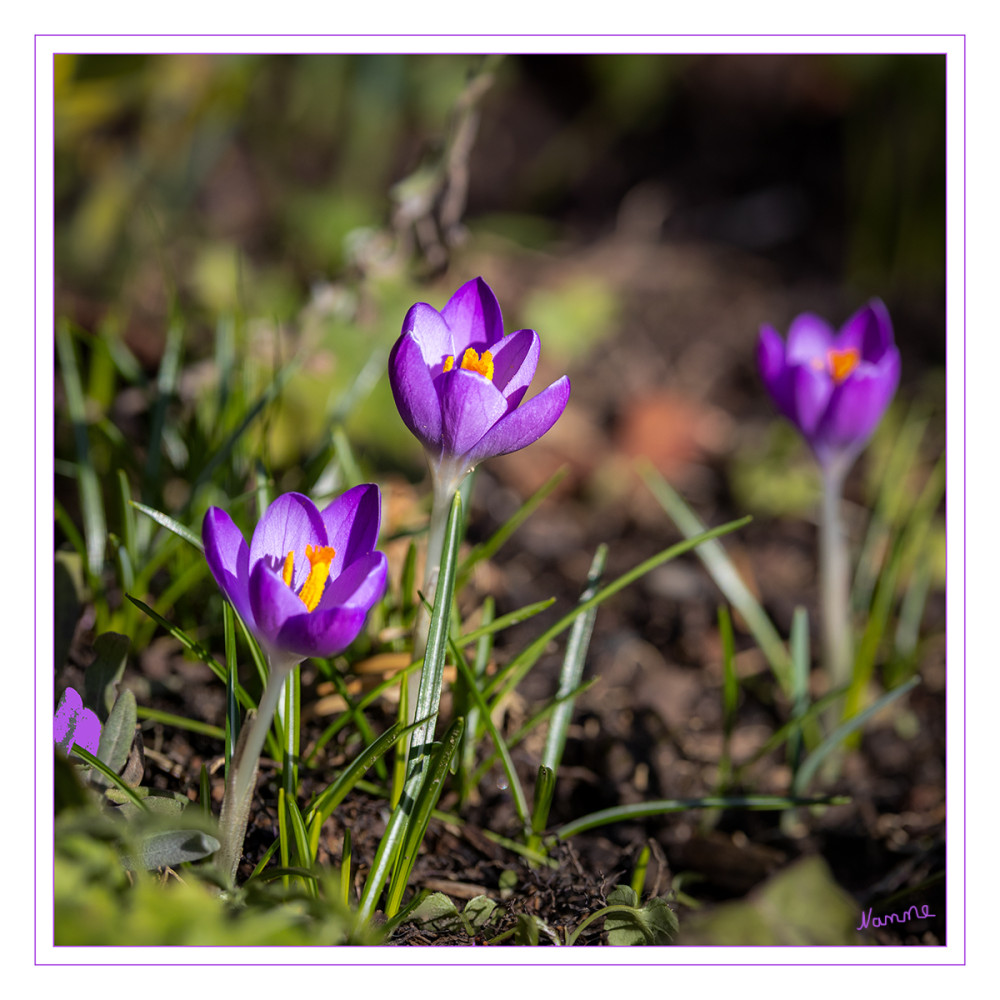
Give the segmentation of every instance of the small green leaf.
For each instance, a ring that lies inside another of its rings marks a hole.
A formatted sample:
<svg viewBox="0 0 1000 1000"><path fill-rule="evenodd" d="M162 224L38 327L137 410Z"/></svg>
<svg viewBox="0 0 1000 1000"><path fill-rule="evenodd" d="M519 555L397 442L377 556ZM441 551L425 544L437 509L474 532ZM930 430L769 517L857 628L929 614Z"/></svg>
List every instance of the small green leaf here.
<svg viewBox="0 0 1000 1000"><path fill-rule="evenodd" d="M515 944L523 946L537 946L539 942L539 928L536 919L533 915L520 913L517 917L517 921L514 936Z"/></svg>
<svg viewBox="0 0 1000 1000"><path fill-rule="evenodd" d="M620 946L666 945L678 930L677 918L664 899L655 897L639 908L637 895L631 886L619 885L607 897L608 905L615 908L605 916L605 929L608 934L608 945Z"/></svg>
<svg viewBox="0 0 1000 1000"><path fill-rule="evenodd" d="M111 770L117 774L121 772L127 761L133 742L137 717L135 696L126 688L121 693L115 703L102 729L97 756ZM94 779L97 784L107 784L106 778L95 774Z"/></svg>
<svg viewBox="0 0 1000 1000"><path fill-rule="evenodd" d="M424 898L411 915L412 920L424 923L452 920L457 920L459 916L457 909L454 903L448 896L441 892L436 892Z"/></svg>
<svg viewBox="0 0 1000 1000"><path fill-rule="evenodd" d="M177 830L154 834L144 839L140 846L138 856L134 858L128 855L123 856L123 864L130 869L141 867L147 869L174 867L182 863L201 859L217 851L221 845L217 839L201 831L189 830Z"/></svg>
<svg viewBox="0 0 1000 1000"><path fill-rule="evenodd" d="M463 915L466 919L473 933L479 932L489 921L497 905L495 901L484 895L479 895L468 901L463 911Z"/></svg>
<svg viewBox="0 0 1000 1000"><path fill-rule="evenodd" d="M106 719L115 702L118 687L125 669L129 645L129 637L112 632L107 632L98 636L94 641L96 658L86 669L84 681L84 700L86 705L93 708L102 721Z"/></svg>
<svg viewBox="0 0 1000 1000"><path fill-rule="evenodd" d="M636 892L631 886L625 885L618 885L608 894L607 899L608 905L621 905L633 907L638 907L638 897Z"/></svg>

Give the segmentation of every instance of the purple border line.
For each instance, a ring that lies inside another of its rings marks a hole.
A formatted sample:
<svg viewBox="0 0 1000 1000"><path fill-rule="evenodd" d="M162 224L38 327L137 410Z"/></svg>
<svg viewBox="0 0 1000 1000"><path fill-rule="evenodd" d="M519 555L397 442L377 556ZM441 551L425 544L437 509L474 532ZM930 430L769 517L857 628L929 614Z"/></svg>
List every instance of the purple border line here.
<svg viewBox="0 0 1000 1000"><path fill-rule="evenodd" d="M963 355L962 377L963 393L962 403L963 457L963 522L962 526L963 580L962 632L963 636L963 718L967 720L967 693L966 688L968 656L965 651L967 636L967 604L965 599L968 581L967 560L967 467L967 362L968 326L964 308L967 303L967 150L968 111L967 106L967 34L954 32L900 33L857 33L853 32L821 34L811 33L666 33L647 34L637 33L512 33L340 33L336 34L298 33L275 34L271 33L166 33L152 35L147 33L77 33L66 35L59 33L38 33L34 34L33 125L33 167L34 171L33 186L34 213L33 226L33 290L34 294L33 311L34 338L33 351L34 402L33 425L33 463L34 479L32 493L34 502L33 521L33 533L36 552L38 543L38 303L38 196L38 80L39 40L45 38L174 38L412 38L641 38L658 39L681 38L806 38L819 39L842 38L936 38L961 39L963 131L962 142L962 215L963 223L962 240L963 256L962 281L963 316L962 333ZM529 962L504 961L474 962L401 962L367 961L311 962L304 961L216 962L166 962L154 960L147 962L38 962L38 754L37 723L38 695L38 577L37 560L33 560L34 606L33 610L35 675L34 682L34 700L36 734L33 771L34 779L33 799L35 810L33 822L35 860L33 894L35 920L33 929L34 947L33 959L35 967L165 967L286 967L290 965L307 967L334 968L354 967L363 968L437 968L441 967L484 968L591 968L640 968L678 966L686 967L743 968L787 967L794 968L826 967L837 968L885 968L962 967L967 964L968 875L967 870L967 744L968 740L967 727L963 726L962 740L963 786L963 928L961 962L906 962L900 963L878 962L688 962L681 961L645 962L551 962L547 961ZM227 950L234 948L256 949L257 946L153 946L177 953L182 950L223 947ZM801 952L801 946L769 946L768 952ZM367 946L364 951L378 953L390 951L398 955L398 949L387 946ZM893 946L881 952L911 954L912 947ZM269 948L278 947L282 950L307 951L316 946L264 946ZM820 947L842 952L845 946L809 946L810 949ZM698 950L715 950L720 947L729 950L729 946L699 946ZM665 946L662 950L674 955L679 953L677 947ZM949 52L938 53L925 52L920 54L942 54L947 59ZM945 724L945 741L947 749L947 714ZM52 268L54 273L55 261L53 244ZM749 54L766 55L762 50ZM946 298L949 278L946 272ZM947 385L946 381L946 417L947 421ZM947 169L945 194L947 199ZM946 242L948 232L946 212ZM367 53L349 53L353 55L363 55ZM945 792L947 804L947 777ZM946 69L946 99L947 95L947 73ZM945 153L947 157L947 131ZM89 946L66 946L75 948ZM725 53L705 53L721 55ZM52 877L54 881L54 863ZM892 54L905 55L901 52ZM671 53L656 52L667 55Z"/></svg>

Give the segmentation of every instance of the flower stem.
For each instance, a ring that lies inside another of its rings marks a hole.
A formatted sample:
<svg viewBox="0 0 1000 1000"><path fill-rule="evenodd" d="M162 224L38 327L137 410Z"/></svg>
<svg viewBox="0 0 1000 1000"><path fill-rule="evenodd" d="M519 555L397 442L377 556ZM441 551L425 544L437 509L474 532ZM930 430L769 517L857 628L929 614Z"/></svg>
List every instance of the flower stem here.
<svg viewBox="0 0 1000 1000"><path fill-rule="evenodd" d="M233 885L241 855L260 756L286 679L298 661L281 660L268 655L269 675L257 711L248 715L231 762L219 825L221 846L214 860L226 879Z"/></svg>
<svg viewBox="0 0 1000 1000"><path fill-rule="evenodd" d="M820 600L822 615L823 658L831 688L843 687L850 679L852 668L852 636L849 606L849 573L848 552L841 519L842 489L846 470L832 463L823 469L823 494L819 554L820 582Z"/></svg>
<svg viewBox="0 0 1000 1000"><path fill-rule="evenodd" d="M445 483L436 477L432 509L430 519L424 574L421 592L427 603L421 602L418 608L414 629L413 662L422 659L425 654L430 625L430 615L426 604L433 606L441 564L444 538L453 495L456 487L450 480ZM407 678L408 723L412 724L415 720L417 697L422 671L417 670L410 673ZM405 742L409 745L409 736Z"/></svg>

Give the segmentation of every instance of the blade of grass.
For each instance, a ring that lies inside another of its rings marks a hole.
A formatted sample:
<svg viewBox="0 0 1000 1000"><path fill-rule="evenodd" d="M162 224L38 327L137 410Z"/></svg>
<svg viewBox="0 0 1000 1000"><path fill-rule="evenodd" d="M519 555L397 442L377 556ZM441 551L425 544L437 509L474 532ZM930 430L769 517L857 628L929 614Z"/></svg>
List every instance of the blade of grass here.
<svg viewBox="0 0 1000 1000"><path fill-rule="evenodd" d="M786 693L790 690L790 661L788 652L778 633L763 608L746 585L720 543L711 540L698 547L697 554L723 594L744 620L768 660L777 679ZM639 463L639 473L654 496L684 535L691 538L705 531L698 518L648 461L643 461Z"/></svg>
<svg viewBox="0 0 1000 1000"><path fill-rule="evenodd" d="M565 700L575 699L599 682L600 678L596 676L584 682L577 688L565 695L552 699L538 711L524 722L506 741L508 749L512 749L525 739L528 734L542 722L549 718L557 706ZM472 786L479 786L486 773L494 766L499 754L495 751L485 758L473 775Z"/></svg>
<svg viewBox="0 0 1000 1000"><path fill-rule="evenodd" d="M474 704L479 712L483 723L501 759L508 781L514 805L523 826L527 829L529 824L527 801L507 745L492 719L489 709L479 689L468 663L453 642L451 647L458 671L467 685Z"/></svg>
<svg viewBox="0 0 1000 1000"><path fill-rule="evenodd" d="M225 733L222 728L211 724L143 706L137 706L137 718L157 722L182 730L196 733L220 740L225 739Z"/></svg>
<svg viewBox="0 0 1000 1000"><path fill-rule="evenodd" d="M86 542L87 567L92 578L96 579L102 571L107 538L106 520L99 479L92 460L87 425L86 404L75 349L66 324L60 321L55 334L57 351L69 415L73 430L77 459L77 481Z"/></svg>
<svg viewBox="0 0 1000 1000"><path fill-rule="evenodd" d="M459 744L464 723L464 719L458 718L450 726L441 744L428 758L426 779L421 784L418 797L406 827L406 834L402 843L388 891L385 909L386 917L390 920L398 910L431 816L443 789L443 785L449 771L451 761Z"/></svg>
<svg viewBox="0 0 1000 1000"><path fill-rule="evenodd" d="M161 483L160 467L163 449L163 436L166 423L167 407L176 394L183 342L183 330L178 321L173 321L168 328L164 349L156 381L156 399L151 414L146 466L143 479L143 497L146 501L159 494L156 489Z"/></svg>
<svg viewBox="0 0 1000 1000"><path fill-rule="evenodd" d="M493 620L457 637L455 641L459 647L463 647L473 642L477 642L487 636L491 636L509 627L527 620L551 607L555 602L556 598L549 598L523 607Z"/></svg>
<svg viewBox="0 0 1000 1000"><path fill-rule="evenodd" d="M460 496L456 493L451 505L444 538L440 571L430 623L424 660L414 713L414 717L429 720L415 731L411 741L411 763L407 781L409 787L411 775L419 772L422 752L421 748L431 746L442 692L444 664L447 647L451 606L454 594L458 551L461 540L462 508Z"/></svg>
<svg viewBox="0 0 1000 1000"><path fill-rule="evenodd" d="M195 533L168 515L164 513L137 501L129 500L131 506L142 512L159 524L188 542L200 551L204 551L203 543Z"/></svg>
<svg viewBox="0 0 1000 1000"><path fill-rule="evenodd" d="M358 755L347 769L332 783L317 796L307 810L305 819L309 828L311 853L315 856L320 830L323 824L364 775L406 732L406 727L397 721L384 733L371 743Z"/></svg>
<svg viewBox="0 0 1000 1000"><path fill-rule="evenodd" d="M794 776L800 764L803 746L803 734L801 720L808 708L809 702L809 675L810 669L808 616L805 608L796 606L793 615L790 638L791 656L791 681L792 719L796 724L790 735L787 747L787 760Z"/></svg>
<svg viewBox="0 0 1000 1000"><path fill-rule="evenodd" d="M563 840L594 828L612 823L626 821L696 809L722 809L743 808L753 810L781 810L803 805L809 806L839 804L850 800L842 796L823 796L810 798L760 795L755 796L719 797L715 796L698 799L678 799L656 800L633 805L615 807L595 812L564 825L555 832L556 838Z"/></svg>
<svg viewBox="0 0 1000 1000"><path fill-rule="evenodd" d="M565 477L568 470L565 466L559 469L530 497L518 509L490 538L472 548L458 568L456 589L461 590L476 564L493 556L519 527L525 522L538 507L556 488Z"/></svg>
<svg viewBox="0 0 1000 1000"><path fill-rule="evenodd" d="M171 623L139 599L130 594L125 594L126 598L159 624L175 638L200 661L206 664L221 681L226 682L227 678L226 668L221 665L200 643L188 636L186 632ZM236 684L236 694L241 704L248 710L256 707L255 703L241 686Z"/></svg>
<svg viewBox="0 0 1000 1000"><path fill-rule="evenodd" d="M87 763L93 768L98 771L135 805L144 812L149 812L148 807L144 800L136 793L132 787L125 783L119 775L96 756L77 744L73 744L70 752Z"/></svg>
<svg viewBox="0 0 1000 1000"><path fill-rule="evenodd" d="M919 681L919 677L914 677L885 694L868 707L840 725L807 757L795 778L792 788L794 795L802 794L811 781L816 771L826 756L840 744L845 737L860 729L869 718L911 690Z"/></svg>
<svg viewBox="0 0 1000 1000"><path fill-rule="evenodd" d="M579 604L518 655L501 671L491 679L483 693L488 697L496 695L490 709L494 708L516 687L542 654L550 641L571 625L578 616L601 603L658 566L697 547L707 541L736 530L749 522L751 518L747 516L705 532L704 534L673 545L641 563L606 586L590 599Z"/></svg>
<svg viewBox="0 0 1000 1000"><path fill-rule="evenodd" d="M558 703L552 714L540 763L557 775L563 754L575 700L566 696L579 687L597 613L597 605L593 604L573 622L564 657L556 695ZM590 567L585 587L580 599L581 605L589 602L597 593L606 563L608 550L606 545L602 544L597 548ZM540 818L543 828L547 819L547 815Z"/></svg>

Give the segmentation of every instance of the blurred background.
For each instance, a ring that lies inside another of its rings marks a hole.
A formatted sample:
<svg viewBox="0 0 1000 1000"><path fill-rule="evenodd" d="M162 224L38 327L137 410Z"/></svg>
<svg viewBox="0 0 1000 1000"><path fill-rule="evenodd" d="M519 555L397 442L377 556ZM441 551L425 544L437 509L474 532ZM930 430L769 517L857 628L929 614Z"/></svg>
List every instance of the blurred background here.
<svg viewBox="0 0 1000 1000"><path fill-rule="evenodd" d="M809 307L838 324L873 294L887 301L904 354L904 386L944 362L944 56L460 56L65 55L56 57L56 311L87 332L120 341L148 374L160 366L171 320L184 319L186 361L206 354L220 316L236 317L270 369L301 348L312 354L283 403L296 440L288 440L281 418L271 427L271 463L280 468L307 453L329 390L344 391L376 347L389 349L409 303L424 298L439 306L461 281L482 272L498 293L510 329L528 324L540 330L551 369L581 367L616 336L631 344L618 400L666 383L703 395L705 377L724 385L735 372L752 379L753 338L763 320L783 328L794 313ZM350 426L372 451L421 463L395 420L376 419L387 399L384 378ZM602 412L603 423L629 414Z"/></svg>

